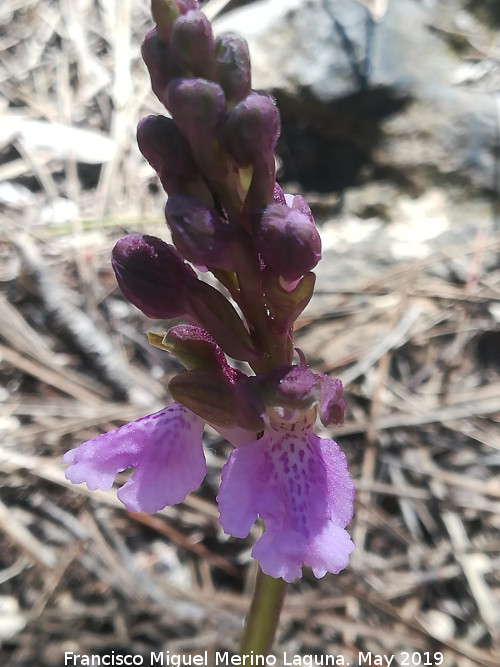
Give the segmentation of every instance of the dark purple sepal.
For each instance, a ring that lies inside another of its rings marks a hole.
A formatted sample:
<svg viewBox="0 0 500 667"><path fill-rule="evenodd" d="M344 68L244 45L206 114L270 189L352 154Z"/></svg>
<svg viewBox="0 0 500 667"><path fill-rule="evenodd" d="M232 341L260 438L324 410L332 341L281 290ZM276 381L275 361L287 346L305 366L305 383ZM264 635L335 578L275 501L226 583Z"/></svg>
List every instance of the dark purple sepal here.
<svg viewBox="0 0 500 667"><path fill-rule="evenodd" d="M148 317L155 319L166 319L180 316L187 312L188 302L188 291L190 284L197 281L196 274L183 260L174 247L153 236L131 234L118 241L112 252L112 265L120 288L126 299L138 308Z"/></svg>
<svg viewBox="0 0 500 667"><path fill-rule="evenodd" d="M233 244L229 226L215 210L206 206L196 198L179 194L169 197L165 209L166 220L171 231L174 244L185 259L196 265L223 269L229 271L234 271L234 252L232 248Z"/></svg>
<svg viewBox="0 0 500 667"><path fill-rule="evenodd" d="M230 33L225 33L217 37L215 41L215 61L214 78L221 86L224 91L229 106L232 106L249 95L251 91L251 66L248 45L246 41L241 36Z"/></svg>
<svg viewBox="0 0 500 667"><path fill-rule="evenodd" d="M169 60L166 46L158 36L156 27L147 33L143 41L141 49L143 59L147 67L150 77L152 90L161 102L167 86L173 77L172 69Z"/></svg>
<svg viewBox="0 0 500 667"><path fill-rule="evenodd" d="M277 140L280 133L280 122L279 113L274 102L269 96L251 92L248 96L237 104L228 115L221 129L221 134L224 145L239 167L243 167L253 164L265 156L273 155Z"/></svg>
<svg viewBox="0 0 500 667"><path fill-rule="evenodd" d="M317 400L316 391L316 377L314 373L308 369L298 366L283 366L272 370L263 378L262 387L264 395L264 402L269 407L279 407L302 410L306 410L312 407Z"/></svg>
<svg viewBox="0 0 500 667"><path fill-rule="evenodd" d="M322 374L313 373L310 369L299 366L284 366L273 370L261 378L261 384L262 400L267 407L277 407L304 411L318 404L320 418L325 427L331 424L342 425L346 406L343 397L343 390L341 381Z"/></svg>
<svg viewBox="0 0 500 667"><path fill-rule="evenodd" d="M140 121L137 130L137 140L140 151L157 173L166 191L170 191L170 186L176 183L193 181L201 177L188 143L177 127L172 119L162 116L150 115Z"/></svg>
<svg viewBox="0 0 500 667"><path fill-rule="evenodd" d="M318 401L320 418L322 423L326 426L333 424L340 427L344 422L344 416L346 405L343 396L343 388L341 380L336 378L331 378L323 374L317 374L318 381L319 393Z"/></svg>
<svg viewBox="0 0 500 667"><path fill-rule="evenodd" d="M315 267L321 257L321 241L317 230L315 226L306 215L298 210L277 204L272 204L264 212L260 218L256 229L255 238L256 247L269 270L276 275L282 276L288 281L295 281Z"/></svg>
<svg viewBox="0 0 500 667"><path fill-rule="evenodd" d="M199 77L207 79L212 79L214 60L214 40L210 22L200 10L192 10L182 15L175 21L170 35L169 48L170 57L179 76Z"/></svg>

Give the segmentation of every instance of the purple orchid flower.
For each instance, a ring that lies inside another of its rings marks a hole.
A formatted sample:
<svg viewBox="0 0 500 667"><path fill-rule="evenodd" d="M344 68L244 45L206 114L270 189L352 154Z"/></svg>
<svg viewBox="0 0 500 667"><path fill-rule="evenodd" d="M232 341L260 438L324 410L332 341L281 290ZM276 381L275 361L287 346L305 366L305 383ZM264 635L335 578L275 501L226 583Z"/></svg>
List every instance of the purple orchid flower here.
<svg viewBox="0 0 500 667"><path fill-rule="evenodd" d="M273 417L261 438L236 448L223 468L221 486L217 497L221 524L225 532L237 537L246 537L257 516L264 520L265 532L253 547L252 556L258 560L264 573L276 578L280 577L289 582L295 577L301 577L302 565L310 566L315 576L320 579L328 572L336 574L346 567L349 555L354 547L345 528L351 520L354 488L348 473L344 454L333 440L320 438L314 433L315 409L291 422Z"/></svg>
<svg viewBox="0 0 500 667"><path fill-rule="evenodd" d="M328 572L337 573L344 568L354 547L345 528L351 519L354 490L343 453L334 441L318 437L314 432L317 396L321 394L324 407L334 401L337 410L330 410L337 423L343 414L344 405L338 385L325 376L315 375L305 368L292 367L299 403L313 405L306 410L287 407L267 408L265 417L266 425L260 437L254 432L236 425L229 427L210 424L236 446L223 468L220 489L217 497L221 524L226 533L236 537L246 537L258 516L265 522L265 532L251 551L265 573L289 582L295 577L300 577L302 565L309 565L318 579ZM174 402L162 410L92 439L67 453L62 462L70 464L65 476L74 483L86 483L89 489L109 490L118 472L132 467L136 470L118 492L118 497L129 511L150 513L183 501L187 494L199 487L206 473L202 439L204 420L180 403ZM320 393L314 391L318 383L324 387ZM281 397L275 393L273 403Z"/></svg>

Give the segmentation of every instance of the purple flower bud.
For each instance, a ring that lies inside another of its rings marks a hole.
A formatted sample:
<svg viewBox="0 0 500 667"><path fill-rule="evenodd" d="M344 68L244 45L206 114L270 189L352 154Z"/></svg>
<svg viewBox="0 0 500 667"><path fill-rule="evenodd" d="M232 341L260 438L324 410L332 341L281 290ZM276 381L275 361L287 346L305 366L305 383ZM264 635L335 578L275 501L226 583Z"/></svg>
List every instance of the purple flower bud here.
<svg viewBox="0 0 500 667"><path fill-rule="evenodd" d="M157 173L166 191L173 191L175 183L196 180L200 175L188 143L172 120L163 116L156 116L150 115L140 121L137 131L137 139L140 151Z"/></svg>
<svg viewBox="0 0 500 667"><path fill-rule="evenodd" d="M229 102L236 103L248 96L251 91L251 65L247 42L241 37L234 34L227 33L217 37L215 41L215 79L223 88L226 98Z"/></svg>
<svg viewBox="0 0 500 667"><path fill-rule="evenodd" d="M192 144L191 138L195 139L202 131L213 130L219 123L225 111L225 98L221 87L216 83L200 78L177 78L170 83L162 100L171 113L175 122Z"/></svg>
<svg viewBox="0 0 500 667"><path fill-rule="evenodd" d="M137 234L131 234L118 241L112 252L112 264L119 285L125 297L148 317L156 319L177 317L187 312L187 295L190 284L197 280L195 273L182 259L174 247L155 237Z"/></svg>
<svg viewBox="0 0 500 667"><path fill-rule="evenodd" d="M172 80L173 76L171 67L168 58L165 44L159 39L156 28L149 31L144 38L141 49L143 59L146 65L150 75L152 89L156 96L161 100L168 83Z"/></svg>
<svg viewBox="0 0 500 667"><path fill-rule="evenodd" d="M221 149L215 135L215 129L219 124L225 112L225 98L221 87L216 83L202 79L182 79L174 79L169 85L163 99L165 105L171 112L174 121L188 140L197 163L204 178L211 190L216 191L218 184L224 183L228 171L227 158Z"/></svg>
<svg viewBox="0 0 500 667"><path fill-rule="evenodd" d="M252 92L243 100L237 104L229 114L221 130L224 144L238 166L242 167L250 165L261 160L263 156L273 155L276 144L280 131L280 121L278 111L272 99L268 96Z"/></svg>
<svg viewBox="0 0 500 667"><path fill-rule="evenodd" d="M256 246L268 268L273 274L283 276L286 281L295 281L315 267L321 257L321 241L317 229L308 217L298 210L277 204L272 204L266 209L259 222L256 234Z"/></svg>
<svg viewBox="0 0 500 667"><path fill-rule="evenodd" d="M230 227L214 209L209 208L194 197L178 194L169 197L166 206L165 213L168 225L171 231L174 244L184 258L196 265L229 270L234 270L234 253L232 253Z"/></svg>
<svg viewBox="0 0 500 667"><path fill-rule="evenodd" d="M180 10L181 14L185 14L189 11L194 10L198 10L200 5L198 0L175 0Z"/></svg>
<svg viewBox="0 0 500 667"><path fill-rule="evenodd" d="M189 11L199 9L199 4L198 0L151 0L151 12L156 25L158 35L164 43L168 42L173 24L179 16L185 14Z"/></svg>
<svg viewBox="0 0 500 667"><path fill-rule="evenodd" d="M179 75L194 77L212 78L214 59L214 40L210 23L204 14L200 11L190 11L179 17L174 24L170 36L169 51L170 55Z"/></svg>

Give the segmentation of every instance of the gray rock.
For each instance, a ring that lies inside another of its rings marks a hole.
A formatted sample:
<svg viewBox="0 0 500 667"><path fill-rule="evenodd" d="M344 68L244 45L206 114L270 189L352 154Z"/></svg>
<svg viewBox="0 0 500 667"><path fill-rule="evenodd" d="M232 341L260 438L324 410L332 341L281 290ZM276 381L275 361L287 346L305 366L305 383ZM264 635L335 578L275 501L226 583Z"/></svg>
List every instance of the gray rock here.
<svg viewBox="0 0 500 667"><path fill-rule="evenodd" d="M283 132L279 148L284 164L282 180L298 180L303 188L320 191L340 190L370 179L387 180L414 194L420 194L427 188L442 184L461 187L468 191L492 191L495 187L498 140L498 112L494 95L475 85L459 85L470 44L463 25L473 32L471 39L493 39L488 31L467 8L471 3L459 0L428 1L420 0L388 0L386 13L377 22L364 5L354 0L259 0L227 14L216 22L216 30L241 32L248 40L252 57L254 87L272 89L282 113Z"/></svg>

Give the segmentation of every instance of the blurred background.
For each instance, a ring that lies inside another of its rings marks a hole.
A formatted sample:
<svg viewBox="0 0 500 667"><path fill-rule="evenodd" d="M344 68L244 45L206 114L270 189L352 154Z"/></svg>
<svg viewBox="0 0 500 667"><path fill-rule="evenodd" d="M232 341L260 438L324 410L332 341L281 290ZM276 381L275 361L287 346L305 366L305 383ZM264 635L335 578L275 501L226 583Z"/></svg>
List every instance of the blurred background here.
<svg viewBox="0 0 500 667"><path fill-rule="evenodd" d="M358 493L350 531L357 547L346 572L317 581L310 572L290 586L276 645L278 665L283 655L339 656L357 666L360 651L396 657L393 664L403 664L402 650L416 655L408 664L438 664L433 654L442 653L444 667L500 663L500 222L500 4L495 0L263 0L249 2L209 0L204 7L217 32L233 30L247 37L253 59L253 88L270 89L281 110L282 132L278 150L279 180L285 191L304 194L312 208L324 242L315 298L297 323L297 341L315 370L343 378L349 407L345 427L328 431L344 448ZM187 656L236 649L256 570L249 554L259 528L246 541L226 537L218 526L215 497L228 445L206 432L208 476L201 489L181 504L152 516L127 514L113 493L91 493L64 480L62 453L99 433L161 408L168 400L165 384L178 367L168 355L147 344L146 330L165 331L171 323L148 321L122 298L109 265L110 250L119 237L133 230L169 238L162 217L165 196L156 177L135 146L135 127L143 115L162 112L140 57L140 42L151 24L148 0L1 0L0 9L0 665L13 667L60 666L66 650L88 655L135 654L148 662L151 651Z"/></svg>

